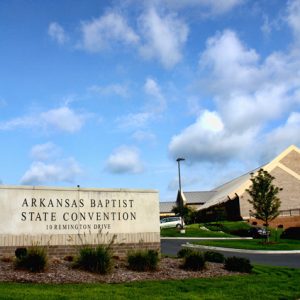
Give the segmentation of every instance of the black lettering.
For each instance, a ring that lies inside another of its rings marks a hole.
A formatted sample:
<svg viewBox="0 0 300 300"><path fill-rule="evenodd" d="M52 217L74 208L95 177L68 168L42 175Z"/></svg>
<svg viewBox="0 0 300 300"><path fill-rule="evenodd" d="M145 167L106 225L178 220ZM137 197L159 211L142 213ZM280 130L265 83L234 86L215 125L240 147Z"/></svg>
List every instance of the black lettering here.
<svg viewBox="0 0 300 300"><path fill-rule="evenodd" d="M56 221L56 213L55 212L51 212L51 221L54 222Z"/></svg>
<svg viewBox="0 0 300 300"><path fill-rule="evenodd" d="M79 207L82 207L80 208L84 207L84 199L80 199L79 202Z"/></svg>
<svg viewBox="0 0 300 300"><path fill-rule="evenodd" d="M131 218L131 220L136 220L136 212L130 212Z"/></svg>
<svg viewBox="0 0 300 300"><path fill-rule="evenodd" d="M36 199L34 198L32 198L31 201L31 207L37 207L36 203Z"/></svg>
<svg viewBox="0 0 300 300"><path fill-rule="evenodd" d="M67 212L66 211L63 215L63 220L65 221L69 221L69 213Z"/></svg>
<svg viewBox="0 0 300 300"><path fill-rule="evenodd" d="M44 203L45 199L46 198L40 198L40 207L46 207Z"/></svg>
<svg viewBox="0 0 300 300"><path fill-rule="evenodd" d="M22 218L21 216L21 221L26 221L26 212L22 212L21 214ZM26 200L26 199L25 198L25 200Z"/></svg>
<svg viewBox="0 0 300 300"><path fill-rule="evenodd" d="M27 208L29 206L27 202L27 199L25 198L22 204L22 207L26 206Z"/></svg>

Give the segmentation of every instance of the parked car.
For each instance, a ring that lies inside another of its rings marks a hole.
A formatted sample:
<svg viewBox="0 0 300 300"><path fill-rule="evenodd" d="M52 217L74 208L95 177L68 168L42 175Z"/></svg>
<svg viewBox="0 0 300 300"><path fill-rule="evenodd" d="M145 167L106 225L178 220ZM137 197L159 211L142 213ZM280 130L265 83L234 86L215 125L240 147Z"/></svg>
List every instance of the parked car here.
<svg viewBox="0 0 300 300"><path fill-rule="evenodd" d="M253 228L249 229L249 235L253 237L254 238L266 238L270 235L270 231L268 231L264 228L256 227L251 227Z"/></svg>
<svg viewBox="0 0 300 300"><path fill-rule="evenodd" d="M174 227L178 228L182 228L182 225L185 226L185 224L181 217L168 217L160 220L160 228L170 228Z"/></svg>

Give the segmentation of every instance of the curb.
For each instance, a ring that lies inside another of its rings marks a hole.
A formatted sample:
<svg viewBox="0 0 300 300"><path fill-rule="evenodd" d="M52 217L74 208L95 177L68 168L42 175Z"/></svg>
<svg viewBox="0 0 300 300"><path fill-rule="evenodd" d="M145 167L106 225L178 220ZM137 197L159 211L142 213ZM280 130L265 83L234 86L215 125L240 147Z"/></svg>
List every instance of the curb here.
<svg viewBox="0 0 300 300"><path fill-rule="evenodd" d="M162 237L159 239L164 240L251 240L254 238L250 237Z"/></svg>
<svg viewBox="0 0 300 300"><path fill-rule="evenodd" d="M201 245L195 245L188 243L181 245L182 247L186 248L203 249L208 250L212 250L228 252L244 253L255 254L300 254L300 250L257 250L239 249L231 248L217 247Z"/></svg>

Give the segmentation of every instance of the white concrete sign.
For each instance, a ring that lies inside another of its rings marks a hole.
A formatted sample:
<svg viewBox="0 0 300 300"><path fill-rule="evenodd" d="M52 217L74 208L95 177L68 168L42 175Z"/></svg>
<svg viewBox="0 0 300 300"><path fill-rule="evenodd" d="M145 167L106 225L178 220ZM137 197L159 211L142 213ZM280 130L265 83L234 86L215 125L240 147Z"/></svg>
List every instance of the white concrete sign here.
<svg viewBox="0 0 300 300"><path fill-rule="evenodd" d="M154 234L159 237L159 203L157 191L141 190L109 189L58 188L50 187L12 186L2 186L0 188L0 234L3 240L3 236L20 236L55 235L57 240L57 235L68 235L89 234L94 235L100 232L103 234L107 233L111 236L113 234Z"/></svg>

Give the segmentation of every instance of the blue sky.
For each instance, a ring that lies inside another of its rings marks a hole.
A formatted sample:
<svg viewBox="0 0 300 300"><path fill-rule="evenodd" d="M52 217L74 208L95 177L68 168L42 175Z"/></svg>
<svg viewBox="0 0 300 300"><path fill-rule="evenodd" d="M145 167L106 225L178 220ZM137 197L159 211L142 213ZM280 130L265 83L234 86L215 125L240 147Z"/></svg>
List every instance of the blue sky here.
<svg viewBox="0 0 300 300"><path fill-rule="evenodd" d="M171 0L75 1L33 1L11 0L0 2L0 183L5 184L50 185L91 187L142 188L159 190L161 201L174 199L178 185L176 157L183 157L187 160L182 163L182 182L184 190L208 190L232 178L257 167L271 159L291 144L300 145L300 1L264 0L257 1L243 0L195 0L175 1Z"/></svg>

